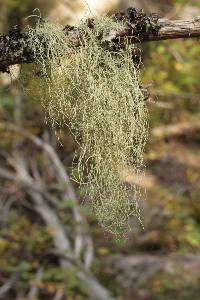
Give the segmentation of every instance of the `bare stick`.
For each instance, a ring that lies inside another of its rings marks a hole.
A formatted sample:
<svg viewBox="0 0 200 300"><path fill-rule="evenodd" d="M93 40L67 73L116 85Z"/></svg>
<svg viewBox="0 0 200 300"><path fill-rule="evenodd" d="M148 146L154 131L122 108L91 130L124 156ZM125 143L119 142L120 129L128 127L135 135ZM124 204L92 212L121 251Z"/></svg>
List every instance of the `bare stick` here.
<svg viewBox="0 0 200 300"><path fill-rule="evenodd" d="M172 39L187 38L191 38L200 37L200 16L199 16L192 19L182 20L177 20L159 19L158 21L158 25L160 28L157 35L151 34L149 36L145 36L143 40L141 38L141 41L153 41L165 40Z"/></svg>
<svg viewBox="0 0 200 300"><path fill-rule="evenodd" d="M18 280L20 276L20 272L18 271L14 273L13 273L6 283L0 287L0 299L3 299L1 300L5 299L6 292L7 294L9 290L15 285Z"/></svg>
<svg viewBox="0 0 200 300"><path fill-rule="evenodd" d="M43 269L44 268L40 267L37 272L31 288L27 296L27 297L29 300L33 300L37 298L38 292L38 285L37 287L38 281L39 283L42 279L43 273Z"/></svg>

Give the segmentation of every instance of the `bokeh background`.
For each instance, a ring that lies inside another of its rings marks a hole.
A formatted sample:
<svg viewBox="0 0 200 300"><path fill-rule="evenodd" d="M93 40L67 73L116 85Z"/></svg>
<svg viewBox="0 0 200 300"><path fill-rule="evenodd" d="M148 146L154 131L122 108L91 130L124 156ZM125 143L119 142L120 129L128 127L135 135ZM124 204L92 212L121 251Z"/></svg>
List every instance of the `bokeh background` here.
<svg viewBox="0 0 200 300"><path fill-rule="evenodd" d="M83 202L81 190L73 183L67 180L71 173L71 165L76 146L66 128L53 131L39 102L35 101L29 96L24 95L17 82L20 67L13 68L11 77L6 74L0 74L0 299L11 300L56 300L89 299L88 291L93 279L106 291L110 291L115 299L122 300L192 300L200 300L200 114L200 46L199 39L189 39L146 43L142 45L143 57L142 80L149 87L151 95L147 102L150 118L150 134L145 154L146 174L140 184L146 191L146 196L141 205L144 222L144 229L133 220L132 229L127 238L117 238L102 231L87 204ZM157 12L160 16L172 19L181 18L191 18L200 14L200 5L198 0L137 0L133 1L119 0L73 0L0 0L0 32L7 33L16 23L23 28L27 22L26 17L39 12L35 8L40 10L41 15L63 24L75 24L88 13L98 14L111 13L132 6L143 9L148 12ZM68 259L59 251L69 246L70 252L80 264L85 263L84 277L91 283L86 283L78 277L79 263L67 264ZM134 174L129 175L129 184L137 183ZM30 76L29 81L34 81L34 76Z"/></svg>

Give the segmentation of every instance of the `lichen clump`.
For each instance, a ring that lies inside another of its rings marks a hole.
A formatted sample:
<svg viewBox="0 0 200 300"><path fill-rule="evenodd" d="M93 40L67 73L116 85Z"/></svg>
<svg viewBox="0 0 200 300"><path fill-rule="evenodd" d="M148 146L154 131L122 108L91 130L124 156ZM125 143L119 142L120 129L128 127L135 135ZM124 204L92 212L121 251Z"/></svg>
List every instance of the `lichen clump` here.
<svg viewBox="0 0 200 300"><path fill-rule="evenodd" d="M121 170L130 170L137 174L142 171L143 163L143 152L146 141L148 124L147 119L147 111L143 95L140 88L139 69L134 65L132 56L133 46L124 45L123 49L118 49L111 43L105 43L104 38L110 31L121 29L123 24L114 22L109 16L93 20L94 25L92 29L86 22L81 23L77 29L78 45L71 35L64 32L61 26L47 22L39 22L35 29L28 30L30 44L35 54L36 60L35 68L41 77L39 89L41 93L40 97L45 108L48 112L53 125L66 123L79 145L77 154L78 162L76 166L79 176L79 183L86 185L86 191L99 222L105 229L113 233L117 233L127 231L130 217L135 216L140 217L138 201L140 197L140 190L138 186L130 185L122 181Z"/></svg>

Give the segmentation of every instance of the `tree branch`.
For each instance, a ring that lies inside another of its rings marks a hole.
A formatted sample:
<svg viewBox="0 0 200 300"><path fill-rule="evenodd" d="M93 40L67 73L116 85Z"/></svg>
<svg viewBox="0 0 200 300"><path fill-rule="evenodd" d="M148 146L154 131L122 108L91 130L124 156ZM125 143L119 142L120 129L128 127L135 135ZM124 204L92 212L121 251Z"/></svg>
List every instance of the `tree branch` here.
<svg viewBox="0 0 200 300"><path fill-rule="evenodd" d="M134 43L150 41L155 41L171 39L200 37L200 16L186 20L177 20L159 19L156 14L146 14L141 10L137 11L133 8L129 8L127 11L116 14L113 18L118 21L122 21L125 25L124 29L120 31L113 31L102 38L103 42L112 42L120 44L124 37L128 37L130 43ZM33 51L29 46L27 32L20 32L16 27L6 35L0 35L0 71L4 72L8 71L8 67L15 64L29 63L34 62L35 59ZM78 44L79 38L79 32L77 28L66 26L63 30L72 37L73 41ZM92 20L88 20L88 25L91 29L95 25Z"/></svg>
<svg viewBox="0 0 200 300"><path fill-rule="evenodd" d="M149 37L145 40L148 41L165 40L170 39L187 38L191 38L200 37L200 16L194 17L196 18L185 20L177 20L159 19L158 22L158 26L160 26L157 36L155 35L149 35Z"/></svg>

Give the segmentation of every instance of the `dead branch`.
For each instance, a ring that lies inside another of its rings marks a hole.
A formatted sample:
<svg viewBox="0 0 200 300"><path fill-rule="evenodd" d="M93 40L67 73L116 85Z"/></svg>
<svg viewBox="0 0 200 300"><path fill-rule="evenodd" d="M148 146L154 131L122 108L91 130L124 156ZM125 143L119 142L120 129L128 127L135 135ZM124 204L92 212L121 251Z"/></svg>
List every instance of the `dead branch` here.
<svg viewBox="0 0 200 300"><path fill-rule="evenodd" d="M29 292L27 297L29 300L33 300L37 298L38 292L38 288L37 284L42 280L43 274L43 269L44 268L40 267L37 272L34 280L32 284L32 286Z"/></svg>
<svg viewBox="0 0 200 300"><path fill-rule="evenodd" d="M69 199L73 204L73 213L76 224L75 245L75 254L77 258L79 258L84 247L85 248L84 255L85 265L88 269L92 263L93 255L93 244L91 238L87 233L88 228L87 221L82 217L75 192L70 180L69 176L66 171L56 152L52 146L48 143L27 131L13 124L0 124L2 126L6 126L6 129L17 132L21 135L28 139L38 147L44 150L49 157L52 163L60 186L64 186L62 197L64 199ZM27 173L22 177L26 178L26 182L22 182L27 186L29 185L30 189L40 193L45 194L49 197L49 193L47 194L48 191L37 182L33 183L31 177L29 183L27 180ZM4 175L11 176L11 174L7 171L0 168L0 176L2 171L4 171ZM18 178L9 178L15 181ZM19 168L19 163L17 163L17 168ZM50 200L52 197L50 194ZM21 169L17 171L22 171Z"/></svg>
<svg viewBox="0 0 200 300"><path fill-rule="evenodd" d="M187 38L191 38L200 37L200 16L194 17L196 18L185 20L177 20L159 19L158 22L159 29L157 35L150 34L148 37L145 37L144 41L155 41L172 39Z"/></svg>
<svg viewBox="0 0 200 300"><path fill-rule="evenodd" d="M62 299L64 295L64 291L62 290L58 290L55 294L55 295L53 299L54 300L61 300Z"/></svg>
<svg viewBox="0 0 200 300"><path fill-rule="evenodd" d="M126 12L122 12L115 15L114 18L119 21L123 21L125 25L124 29L120 31L113 31L102 37L102 42L113 42L120 45L124 38L127 37L130 43L134 43L150 41L155 41L171 39L200 37L200 16L186 20L177 20L159 19L156 14L146 14L142 11L137 11L133 8L129 8ZM0 35L0 71L4 72L8 71L9 66L16 64L29 63L34 62L35 58L33 51L29 46L27 33L19 31L17 28L15 28L6 35ZM78 47L79 43L80 34L78 29L67 25L63 30L74 42ZM88 20L88 26L90 26L92 31L92 26L95 26L91 20Z"/></svg>
<svg viewBox="0 0 200 300"><path fill-rule="evenodd" d="M74 234L74 246L64 227L56 213L49 204L45 196L45 193L34 187L37 186L38 179L33 177L33 176L29 171L28 161L18 153L18 155L13 155L13 161L10 162L15 171L8 170L1 167L0 170L0 177L1 177L7 180L13 181L18 185L23 186L25 191L31 197L35 209L48 227L52 229L52 237L54 242L54 246L57 252L64 254L59 259L61 267L65 269L70 267L74 269L77 277L86 287L88 291L88 295L93 299L106 300L114 300L109 291L101 285L94 275L88 270L93 256L93 246L91 238L87 231L87 221L82 217L76 196L67 174L57 154L51 145L26 131L14 125L9 125L6 129L16 131L26 138L27 138L44 151L47 156L49 157L54 168L57 176L58 183L63 187L63 183L68 183L63 192L62 199L66 199L66 197L73 196L71 200L73 201L74 205L73 215L77 224ZM83 254L83 263L81 260L80 254ZM71 188L69 193L68 187Z"/></svg>
<svg viewBox="0 0 200 300"><path fill-rule="evenodd" d="M65 269L69 267L76 267L76 274L80 281L84 283L88 289L88 293L92 299L107 300L115 300L110 294L108 290L104 288L92 274L81 263L74 255L71 243L57 216L49 206L41 194L30 189L26 190L33 200L37 211L44 221L47 226L52 229L52 235L54 242L55 249L60 253L62 253L62 256L60 260L61 266ZM19 181L27 182L30 183L30 176L25 168L21 173L14 174L6 173L2 172L0 176L4 177L8 180L8 174L9 174L9 179L13 180L12 179L17 176ZM23 166L18 167L18 170L22 170ZM24 176L26 173L26 177Z"/></svg>

